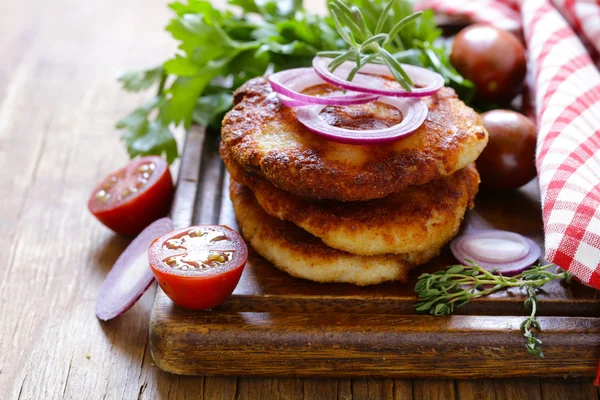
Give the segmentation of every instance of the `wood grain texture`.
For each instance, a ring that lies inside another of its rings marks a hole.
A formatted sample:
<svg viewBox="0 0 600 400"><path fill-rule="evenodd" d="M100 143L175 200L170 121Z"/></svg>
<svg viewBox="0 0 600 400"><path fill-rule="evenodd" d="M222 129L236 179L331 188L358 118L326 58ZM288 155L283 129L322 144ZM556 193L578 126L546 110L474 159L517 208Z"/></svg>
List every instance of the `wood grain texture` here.
<svg viewBox="0 0 600 400"><path fill-rule="evenodd" d="M278 398L289 399L353 398L353 386L359 395L365 392L362 382L355 387L350 379L307 379L188 377L166 374L156 367L148 350L148 323L155 292L149 291L136 306L118 320L99 324L94 315L94 305L99 287L110 267L130 240L113 235L86 212L85 205L89 192L97 181L126 162L127 157L113 127L116 120L151 94L131 95L122 92L114 78L117 71L154 65L170 55L176 46L162 29L170 16L164 0L139 0L90 2L25 0L17 3L0 2L0 167L0 247L0 337L0 398L5 399L236 399ZM549 381L541 381L542 395L550 397L555 392L573 399L581 392L596 399L597 393L590 381ZM412 399L413 389L411 380L393 380L393 399ZM519 384L506 380L504 387Z"/></svg>

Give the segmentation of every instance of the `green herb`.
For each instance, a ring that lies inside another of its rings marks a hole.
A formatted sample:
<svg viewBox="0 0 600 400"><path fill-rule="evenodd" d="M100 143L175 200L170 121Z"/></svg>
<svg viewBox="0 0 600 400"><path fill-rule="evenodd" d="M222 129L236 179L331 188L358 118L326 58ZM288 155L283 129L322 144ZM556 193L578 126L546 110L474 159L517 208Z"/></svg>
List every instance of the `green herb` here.
<svg viewBox="0 0 600 400"><path fill-rule="evenodd" d="M429 313L436 316L449 315L457 308L468 303L472 300L505 289L516 287L527 290L528 297L525 301L525 309L531 309L531 315L521 324L521 329L527 341L526 346L528 352L543 358L541 347L542 342L535 335L541 328L535 318L537 309L537 301L536 294L540 288L549 282L562 279L569 281L572 275L565 271L558 269L557 273L549 270L554 264L533 266L519 274L512 277L505 277L500 274L496 275L484 269L475 263L466 266L460 265L449 266L446 270L436 272L432 274L426 273L420 276L415 288L419 302L415 305L418 312Z"/></svg>
<svg viewBox="0 0 600 400"><path fill-rule="evenodd" d="M170 129L180 125L187 129L193 122L219 129L223 114L232 106L232 92L249 79L263 75L268 71L310 66L313 57L319 52L348 52L346 39L353 35L362 45L366 56L360 63L373 61L371 52L379 46L377 53L387 65L397 68L399 62L432 68L443 75L447 84L453 87L467 102L473 85L459 76L449 63L446 45L439 39L441 34L430 11L426 11L416 20L409 1L365 0L335 2L339 26L332 16L316 16L305 10L300 0L229 0L230 5L237 7L236 12L215 9L207 0L188 0L188 3L176 2L169 4L175 15L165 28L179 44L179 52L161 65L145 70L124 73L119 78L125 90L133 92L155 88L155 96L117 123L117 127L125 130L122 138L131 157L150 154L164 155L170 163L178 156L176 143ZM361 18L349 22L347 9L354 17L360 13ZM359 32L378 32L367 38ZM397 77L409 82L399 71ZM342 38L337 31L338 27L343 33Z"/></svg>
<svg viewBox="0 0 600 400"><path fill-rule="evenodd" d="M420 12L412 13L401 18L393 25L388 33L384 33L383 29L396 0L391 0L385 7L377 19L377 23L373 32L368 28L366 20L359 8L355 6L348 7L342 0L332 0L329 4L329 11L335 23L338 32L345 42L349 45L350 49L345 51L319 52L318 55L328 57L335 57L328 66L332 72L346 61L355 61L355 67L350 71L347 80L352 81L358 71L368 63L386 64L392 75L405 90L411 91L413 83L398 61L386 48L391 43L396 39L401 30L413 22L424 13Z"/></svg>
<svg viewBox="0 0 600 400"><path fill-rule="evenodd" d="M371 32L389 32L395 36L382 47L399 62L423 67L434 70L444 77L446 85L454 88L464 102L470 103L475 92L475 88L472 82L463 78L454 68L449 61L451 43L442 36L442 31L436 24L433 10L425 10L421 14L415 15L412 4L406 1L390 1L355 0L345 2L353 5L362 12L366 26ZM404 20L402 25L398 22Z"/></svg>

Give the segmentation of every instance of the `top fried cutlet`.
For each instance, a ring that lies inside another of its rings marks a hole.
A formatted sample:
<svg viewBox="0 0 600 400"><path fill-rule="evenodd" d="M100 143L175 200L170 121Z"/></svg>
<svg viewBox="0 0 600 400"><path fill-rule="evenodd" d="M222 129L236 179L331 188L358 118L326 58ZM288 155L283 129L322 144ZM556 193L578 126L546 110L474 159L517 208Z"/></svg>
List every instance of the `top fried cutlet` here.
<svg viewBox="0 0 600 400"><path fill-rule="evenodd" d="M411 186L423 184L441 176L447 176L465 167L477 158L487 143L488 136L478 114L459 100L452 89L444 88L435 95L424 99L429 109L428 115L421 127L410 136L385 145L352 145L336 143L312 133L297 121L294 109L283 106L265 77L251 79L234 93L234 107L223 120L221 153L226 152L232 159L246 170L265 178L278 188L304 197L345 201L363 201L383 197ZM394 110L382 110L371 104L366 105L325 109L323 113L330 123L352 129L377 128L393 125L401 118Z"/></svg>

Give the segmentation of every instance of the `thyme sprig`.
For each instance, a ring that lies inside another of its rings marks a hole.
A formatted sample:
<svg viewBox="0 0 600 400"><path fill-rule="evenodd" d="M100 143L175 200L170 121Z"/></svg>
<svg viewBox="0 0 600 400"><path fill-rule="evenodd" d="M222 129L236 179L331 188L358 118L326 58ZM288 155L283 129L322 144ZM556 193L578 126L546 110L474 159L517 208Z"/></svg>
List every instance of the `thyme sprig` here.
<svg viewBox="0 0 600 400"><path fill-rule="evenodd" d="M566 271L559 269L554 273L550 269L554 264L532 266L521 273L511 277L506 277L499 273L495 275L472 261L470 265L456 265L450 266L445 270L436 272L432 274L426 273L421 275L418 279L415 289L419 301L416 305L417 312L428 313L435 316L449 315L456 309L468 303L474 299L486 296L492 293L514 287L527 290L528 296L524 303L526 309L531 309L530 316L522 322L521 329L526 339L526 348L529 353L543 357L541 349L542 341L535 336L542 329L536 319L537 305L536 295L542 286L554 280L570 280L572 275Z"/></svg>
<svg viewBox="0 0 600 400"><path fill-rule="evenodd" d="M331 0L328 5L330 13L334 21L336 29L344 41L351 47L347 50L318 52L319 56L334 58L327 67L333 72L346 61L356 61L346 80L352 81L360 69L368 63L386 64L392 75L403 88L408 91L412 90L413 82L397 59L385 47L394 41L401 30L421 16L423 12L416 12L406 16L395 23L389 32L383 32L384 27L396 0L391 0L385 7L379 17L374 31L370 30L360 9L356 6L349 6L340 0Z"/></svg>

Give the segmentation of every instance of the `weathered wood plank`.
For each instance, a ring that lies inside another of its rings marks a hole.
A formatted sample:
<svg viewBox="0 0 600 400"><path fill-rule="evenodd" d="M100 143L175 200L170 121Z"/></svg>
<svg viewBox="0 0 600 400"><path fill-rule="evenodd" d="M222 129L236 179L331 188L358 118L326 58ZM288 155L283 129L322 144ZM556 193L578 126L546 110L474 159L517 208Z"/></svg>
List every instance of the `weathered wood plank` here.
<svg viewBox="0 0 600 400"><path fill-rule="evenodd" d="M495 391L497 399L504 400L539 400L543 398L540 387L540 380L515 380L513 381L499 380L494 381Z"/></svg>
<svg viewBox="0 0 600 400"><path fill-rule="evenodd" d="M352 382L352 398L355 400L366 400L376 398L389 400L393 399L394 393L394 383L392 379L381 379L363 378L361 379L354 379Z"/></svg>
<svg viewBox="0 0 600 400"><path fill-rule="evenodd" d="M94 316L94 303L99 286L108 269L129 241L115 236L90 217L85 206L89 191L97 180L128 160L114 129L115 120L144 98L138 95L124 96L113 78L116 70L155 63L171 51L174 46L156 26L164 25L167 13L163 1L121 3L112 1L82 5L66 0L47 2L25 0L17 6L0 6L0 158L3 170L0 174L0 244L5 249L0 256L0 349L0 384L4 398L41 399L74 398L135 398L139 391L138 381L147 339L147 328L154 292L150 291L129 313L113 323L100 324ZM140 34L152 43L152 52L133 54L130 50L139 40ZM136 18L143 7L147 10L142 19Z"/></svg>
<svg viewBox="0 0 600 400"><path fill-rule="evenodd" d="M595 318L555 317L539 317L542 331L540 337L545 343L545 358L528 357L524 351L520 317L453 316L445 318L425 316L363 315L359 318L352 314L319 314L193 312L177 308L159 291L154 307L150 340L155 360L162 369L180 374L287 376L372 377L466 377L474 378L497 377L591 377L595 374L600 347L600 320ZM165 317L156 319L157 312Z"/></svg>
<svg viewBox="0 0 600 400"><path fill-rule="evenodd" d="M394 400L413 400L413 382L409 380L394 379Z"/></svg>
<svg viewBox="0 0 600 400"><path fill-rule="evenodd" d="M584 381L551 380L540 381L542 400L578 399L585 400L598 400L599 397L598 390L593 384L592 380Z"/></svg>
<svg viewBox="0 0 600 400"><path fill-rule="evenodd" d="M453 380L415 380L413 383L413 396L414 400L455 400L455 388Z"/></svg>
<svg viewBox="0 0 600 400"><path fill-rule="evenodd" d="M336 379L312 379L308 380L304 380L303 388L304 390L304 399L306 400L319 398L325 400L337 400L339 392L339 381ZM347 392L343 397L347 397Z"/></svg>
<svg viewBox="0 0 600 400"><path fill-rule="evenodd" d="M497 398L494 385L494 380L488 379L484 379L480 380L467 381L463 380L457 380L455 384L456 386L456 390L457 400L470 399L493 400Z"/></svg>
<svg viewBox="0 0 600 400"><path fill-rule="evenodd" d="M238 387L238 383L237 378L229 377L213 377L213 378L205 380L204 391L204 399L227 400L235 400Z"/></svg>

